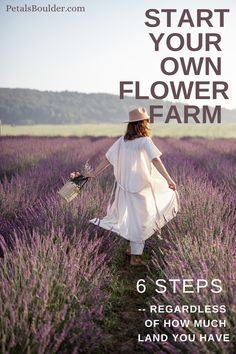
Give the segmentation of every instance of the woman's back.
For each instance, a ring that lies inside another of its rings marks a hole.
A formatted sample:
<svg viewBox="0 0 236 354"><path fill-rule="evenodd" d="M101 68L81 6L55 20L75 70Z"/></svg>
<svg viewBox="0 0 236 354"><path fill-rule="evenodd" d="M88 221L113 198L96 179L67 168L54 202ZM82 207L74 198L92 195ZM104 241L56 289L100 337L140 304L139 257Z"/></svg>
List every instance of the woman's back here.
<svg viewBox="0 0 236 354"><path fill-rule="evenodd" d="M114 168L114 174L117 181L123 189L133 193L138 192L150 183L150 179L152 168L151 164L151 160L155 157L161 156L161 153L157 147L155 146L150 137L143 137L137 138L130 140L125 140L123 136L116 141L106 153L106 157L113 166Z"/></svg>

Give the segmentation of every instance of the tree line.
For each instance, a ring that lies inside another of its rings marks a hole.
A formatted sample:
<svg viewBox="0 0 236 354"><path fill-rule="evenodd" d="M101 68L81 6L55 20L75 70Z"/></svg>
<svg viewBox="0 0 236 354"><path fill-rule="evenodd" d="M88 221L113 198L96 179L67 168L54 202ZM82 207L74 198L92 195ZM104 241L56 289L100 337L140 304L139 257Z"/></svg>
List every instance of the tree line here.
<svg viewBox="0 0 236 354"><path fill-rule="evenodd" d="M172 102L160 100L137 100L133 97L126 97L122 100L116 95L101 93L93 93L89 94L69 91L56 92L52 91L43 91L18 88L14 89L6 88L0 88L0 119L3 124L70 124L107 122L110 123L117 123L121 122L127 118L127 113L131 110L138 106L145 106L148 111L149 104L160 105L164 107L163 112L165 117ZM236 110L231 110L223 109L223 122L235 122ZM184 105L180 103L176 103L180 112L184 112ZM164 121L164 118L157 121Z"/></svg>

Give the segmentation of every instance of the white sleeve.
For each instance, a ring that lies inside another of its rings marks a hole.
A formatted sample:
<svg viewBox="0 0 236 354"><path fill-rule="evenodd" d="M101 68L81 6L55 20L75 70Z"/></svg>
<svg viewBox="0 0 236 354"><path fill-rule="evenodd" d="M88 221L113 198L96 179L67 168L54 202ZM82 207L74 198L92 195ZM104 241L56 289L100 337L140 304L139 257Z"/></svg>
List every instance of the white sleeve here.
<svg viewBox="0 0 236 354"><path fill-rule="evenodd" d="M120 138L116 140L111 146L108 150L105 155L109 162L113 165L114 165L115 158L117 157L118 152L119 142Z"/></svg>
<svg viewBox="0 0 236 354"><path fill-rule="evenodd" d="M150 161L152 161L152 159L156 157L160 157L162 154L160 150L155 145L150 137L147 137L145 140L144 148Z"/></svg>

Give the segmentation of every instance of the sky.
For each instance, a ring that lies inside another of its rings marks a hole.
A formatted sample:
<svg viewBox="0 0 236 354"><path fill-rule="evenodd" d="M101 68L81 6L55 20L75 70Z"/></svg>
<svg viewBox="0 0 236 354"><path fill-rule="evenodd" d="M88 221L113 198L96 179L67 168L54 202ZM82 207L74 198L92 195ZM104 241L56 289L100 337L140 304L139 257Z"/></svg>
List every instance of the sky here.
<svg viewBox="0 0 236 354"><path fill-rule="evenodd" d="M222 1L216 0L181 1L129 0L124 2L117 0L55 0L27 1L1 0L0 7L0 46L1 50L0 65L0 87L23 88L58 91L75 91L89 93L105 92L119 95L119 81L140 81L140 94L150 96L150 88L153 82L164 81L169 85L170 80L176 82L183 80L187 83L193 81L211 81L209 86L211 95L212 81L225 81L230 85L227 93L230 99L225 99L219 95L217 99L195 100L194 95L187 101L182 98L177 101L200 105L220 105L231 109L236 108L235 98L236 94L236 76L235 72L236 54L235 47L236 23L236 6L234 0L225 0L222 6ZM161 72L160 63L166 57L174 57L179 61L179 57L184 57L186 61L190 56L194 56L197 61L199 57L210 56L214 61L218 55L222 58L222 72L220 76L213 74L209 76L204 74L184 76L180 65L177 75L165 75ZM213 48L209 55L204 49L198 52L190 52L185 47L181 51L175 52L166 49L166 37L175 31L186 37L186 32L191 32L195 44L198 32L203 32L203 41L205 45L205 33L220 33L222 38L220 45L223 51L219 52ZM183 9L189 9L195 23L197 9L215 9L219 8L230 9L230 13L225 15L225 28L219 28L219 15L214 13L212 20L213 28L203 24L201 29L196 27L192 28L187 24L178 29L177 24ZM55 4L59 6L85 6L85 12L58 13L29 13L6 11L6 6L24 6L23 4L43 6ZM170 8L178 10L174 15L171 28L166 28L166 18L164 13L160 13L160 26L152 28L145 26L145 11L151 8L160 10ZM154 50L154 44L148 33L152 33L156 36L164 32L159 52ZM175 101L170 90L166 99Z"/></svg>

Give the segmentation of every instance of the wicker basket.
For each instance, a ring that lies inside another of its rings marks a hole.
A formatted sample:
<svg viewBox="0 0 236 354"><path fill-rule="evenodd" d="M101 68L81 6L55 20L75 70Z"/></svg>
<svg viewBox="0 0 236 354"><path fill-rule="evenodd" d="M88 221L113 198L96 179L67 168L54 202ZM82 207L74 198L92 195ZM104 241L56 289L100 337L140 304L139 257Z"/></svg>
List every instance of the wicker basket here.
<svg viewBox="0 0 236 354"><path fill-rule="evenodd" d="M84 176L80 176L78 179L78 177L73 179L74 180L67 181L65 185L57 192L65 201L69 203L70 202L76 197L77 197L80 192L81 189L87 181L89 179L82 177Z"/></svg>

